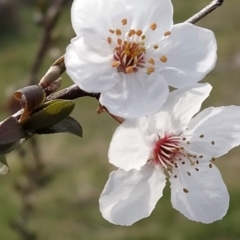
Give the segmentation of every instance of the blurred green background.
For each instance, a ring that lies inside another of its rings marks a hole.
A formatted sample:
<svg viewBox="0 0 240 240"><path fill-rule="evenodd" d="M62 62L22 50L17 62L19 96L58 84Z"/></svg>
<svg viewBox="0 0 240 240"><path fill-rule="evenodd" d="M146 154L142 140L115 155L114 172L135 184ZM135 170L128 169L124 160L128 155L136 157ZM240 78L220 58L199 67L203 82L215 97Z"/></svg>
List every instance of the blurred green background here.
<svg viewBox="0 0 240 240"><path fill-rule="evenodd" d="M216 164L219 168L228 187L231 199L229 211L223 220L207 225L191 222L171 207L169 189L166 188L164 196L158 203L156 208L150 217L139 222L130 227L113 226L102 218L98 208L98 198L113 167L108 164L107 154L109 142L116 127L117 123L106 114L97 115L93 112L97 107L97 103L94 99L83 98L77 100L73 115L83 125L84 135L82 139L69 135L39 136L41 156L46 166L46 170L51 177L47 184L34 192L32 199L34 208L28 223L28 227L37 234L39 240L73 240L77 239L92 240L198 240L240 240L240 149L234 149L227 155L217 160ZM24 5L19 3L5 16L1 12L0 29L0 79L1 103L5 102L7 96L26 84L30 68L40 42L42 31L36 24L36 6L25 1ZM209 99L205 102L203 106L240 105L240 0L225 0L225 4L197 24L210 29L215 32L218 43L218 59L216 67L204 80L213 84L213 90ZM19 152L15 151L7 156L11 170L9 174L0 178L0 240L20 240L18 233L10 227L10 223L19 216L22 210L22 197L15 188L16 183L27 181L23 169L23 159L19 157ZM44 74L52 62L63 54L73 34L70 19L70 4L65 7L57 25L52 34L53 42L39 74L39 78ZM174 10L174 23L184 21L211 1L209 0L173 0ZM63 79L63 86L67 86L73 83L65 73ZM0 114L1 120L6 117L7 113L1 110ZM32 160L31 153L25 160L30 165ZM23 146L30 153L28 141Z"/></svg>

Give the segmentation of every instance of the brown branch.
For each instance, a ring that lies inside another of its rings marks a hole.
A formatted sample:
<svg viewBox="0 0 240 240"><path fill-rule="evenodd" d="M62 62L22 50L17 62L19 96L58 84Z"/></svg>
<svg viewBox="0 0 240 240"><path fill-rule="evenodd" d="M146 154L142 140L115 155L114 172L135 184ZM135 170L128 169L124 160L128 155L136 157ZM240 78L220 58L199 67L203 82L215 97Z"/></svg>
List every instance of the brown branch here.
<svg viewBox="0 0 240 240"><path fill-rule="evenodd" d="M200 11L184 22L189 23L190 23L194 24L198 22L200 20L205 17L213 11L219 7L224 3L224 0L213 0L212 2Z"/></svg>
<svg viewBox="0 0 240 240"><path fill-rule="evenodd" d="M44 22L43 34L37 54L35 59L31 68L29 80L30 85L33 85L36 81L36 75L38 72L45 56L47 52L49 46L51 42L51 33L57 22L63 7L63 5L68 1L66 0L58 0L48 9L47 18Z"/></svg>

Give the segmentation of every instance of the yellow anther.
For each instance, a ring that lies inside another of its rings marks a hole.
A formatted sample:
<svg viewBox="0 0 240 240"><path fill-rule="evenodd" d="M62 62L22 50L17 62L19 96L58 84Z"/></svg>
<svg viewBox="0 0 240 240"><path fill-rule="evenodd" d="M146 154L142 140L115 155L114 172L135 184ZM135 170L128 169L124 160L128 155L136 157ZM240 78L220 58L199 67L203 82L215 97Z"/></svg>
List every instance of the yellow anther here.
<svg viewBox="0 0 240 240"><path fill-rule="evenodd" d="M136 35L141 36L142 34L142 30L137 30L136 33Z"/></svg>
<svg viewBox="0 0 240 240"><path fill-rule="evenodd" d="M142 40L143 40L147 37L144 35L141 36Z"/></svg>
<svg viewBox="0 0 240 240"><path fill-rule="evenodd" d="M149 63L153 65L155 64L155 62L153 58L151 58L148 60L148 64Z"/></svg>
<svg viewBox="0 0 240 240"><path fill-rule="evenodd" d="M164 63L168 62L167 61L167 57L163 55L160 57L160 61Z"/></svg>
<svg viewBox="0 0 240 240"><path fill-rule="evenodd" d="M117 39L117 42L120 46L122 44L122 40L121 39Z"/></svg>
<svg viewBox="0 0 240 240"><path fill-rule="evenodd" d="M156 23L152 23L150 26L151 29L154 30L157 28L157 24Z"/></svg>
<svg viewBox="0 0 240 240"><path fill-rule="evenodd" d="M118 67L120 64L121 63L117 61L113 61L112 63L112 67Z"/></svg>
<svg viewBox="0 0 240 240"><path fill-rule="evenodd" d="M109 36L107 39L107 40L110 45L112 41L112 40Z"/></svg>
<svg viewBox="0 0 240 240"><path fill-rule="evenodd" d="M145 73L149 74L153 73L155 70L153 67L149 67L148 69L147 67L147 72Z"/></svg>
<svg viewBox="0 0 240 240"><path fill-rule="evenodd" d="M160 47L158 45L154 45L154 49L158 49Z"/></svg>
<svg viewBox="0 0 240 240"><path fill-rule="evenodd" d="M127 19L122 19L121 23L122 21L122 25L126 25L127 23Z"/></svg>
<svg viewBox="0 0 240 240"><path fill-rule="evenodd" d="M128 36L130 37L134 35L135 33L135 29L134 31L133 29L129 31Z"/></svg>
<svg viewBox="0 0 240 240"><path fill-rule="evenodd" d="M109 29L109 32L113 34L114 34L115 31L111 29Z"/></svg>
<svg viewBox="0 0 240 240"><path fill-rule="evenodd" d="M170 31L166 31L164 34L164 36L168 36L172 34L171 33Z"/></svg>
<svg viewBox="0 0 240 240"><path fill-rule="evenodd" d="M116 35L120 36L122 34L120 29L116 29Z"/></svg>
<svg viewBox="0 0 240 240"><path fill-rule="evenodd" d="M126 73L133 73L134 71L134 67L130 66L126 68Z"/></svg>

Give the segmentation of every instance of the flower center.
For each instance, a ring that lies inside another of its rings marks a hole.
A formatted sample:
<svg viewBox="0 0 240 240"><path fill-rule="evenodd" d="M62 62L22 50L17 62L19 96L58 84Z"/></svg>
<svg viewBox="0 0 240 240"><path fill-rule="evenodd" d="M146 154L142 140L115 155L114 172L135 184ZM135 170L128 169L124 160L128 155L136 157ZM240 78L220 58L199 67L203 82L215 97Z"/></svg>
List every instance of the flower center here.
<svg viewBox="0 0 240 240"><path fill-rule="evenodd" d="M155 70L155 62L154 57L146 58L146 53L147 51L151 53L159 48L159 44L152 44L147 47L145 40L147 35L144 35L142 30L138 30L132 29L128 31L124 30L128 22L126 18L121 21L122 25L122 29L109 29L110 35L107 39L108 43L112 45L114 53L113 56L112 67L117 68L118 72L122 72L126 74L133 73L137 72L140 69L145 69L146 74L152 74ZM163 63L167 62L168 58L164 55L160 55L158 60ZM153 32L157 27L156 23L152 23L149 28ZM168 31L163 35L166 37L172 33Z"/></svg>

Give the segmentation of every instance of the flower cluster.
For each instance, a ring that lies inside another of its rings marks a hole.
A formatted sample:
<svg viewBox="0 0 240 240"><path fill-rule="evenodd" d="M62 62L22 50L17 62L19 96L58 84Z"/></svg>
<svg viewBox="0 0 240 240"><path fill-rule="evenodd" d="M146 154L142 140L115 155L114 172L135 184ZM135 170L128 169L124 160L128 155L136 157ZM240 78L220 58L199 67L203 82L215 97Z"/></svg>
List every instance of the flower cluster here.
<svg viewBox="0 0 240 240"><path fill-rule="evenodd" d="M213 163L217 157L221 156L240 143L240 107L235 106L208 108L194 116L200 110L202 102L207 98L211 90L210 84L198 84L215 66L217 45L212 31L186 23L182 23L174 25L172 20L173 8L170 0L74 0L71 13L72 23L76 36L67 48L65 58L67 73L78 86L88 92L95 92L100 93L99 101L111 114L125 119L113 135L109 150L109 162L119 169L111 173L108 181L100 197L100 210L104 218L115 224L130 225L137 221L150 215L161 196L167 179L171 186L171 200L173 207L191 220L208 223L221 219L226 213L229 205L229 195L220 173ZM169 93L169 86L177 88Z"/></svg>

